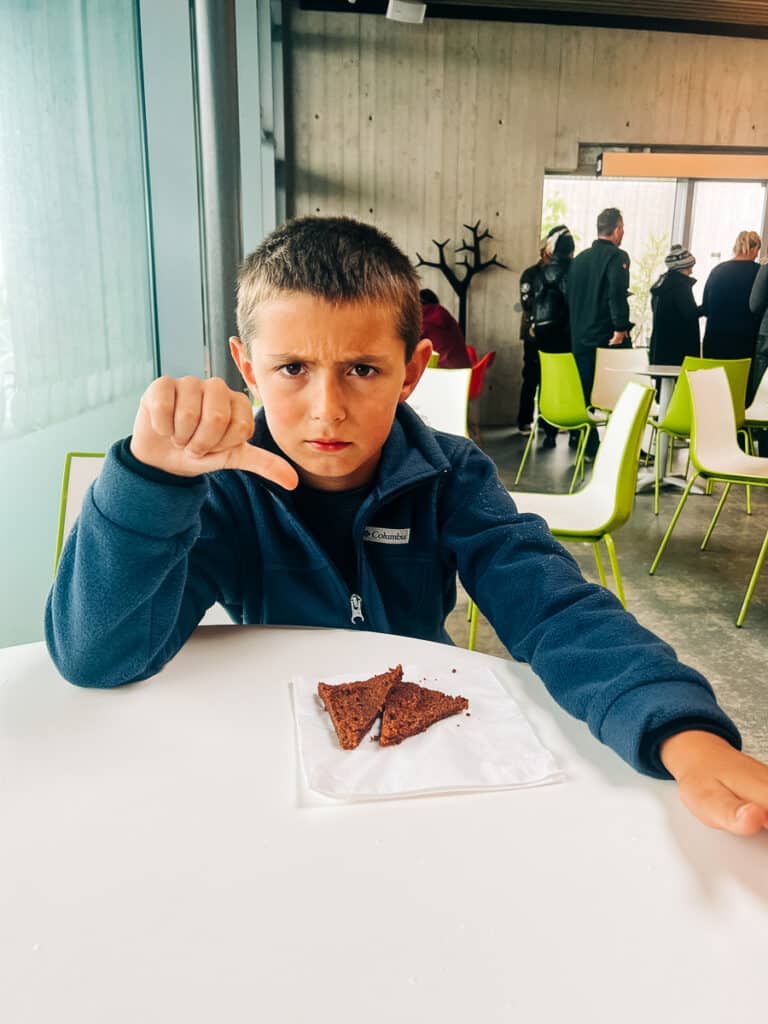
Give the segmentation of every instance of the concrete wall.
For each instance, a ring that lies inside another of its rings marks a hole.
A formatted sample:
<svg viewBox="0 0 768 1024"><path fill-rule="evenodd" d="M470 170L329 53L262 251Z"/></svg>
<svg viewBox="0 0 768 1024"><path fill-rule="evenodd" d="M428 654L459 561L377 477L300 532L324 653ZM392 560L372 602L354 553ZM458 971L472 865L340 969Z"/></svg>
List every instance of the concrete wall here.
<svg viewBox="0 0 768 1024"><path fill-rule="evenodd" d="M495 348L498 354L480 414L485 423L510 423L516 413L520 358L517 303L519 273L537 257L543 173L576 169L580 144L654 144L743 147L768 146L768 80L763 72L768 52L767 41L677 34L487 22L431 20L421 26L402 25L380 16L303 12L293 8L288 19L290 213L345 213L367 219L391 233L408 254L436 258L431 239L461 241L463 224L481 219L495 237L483 247L486 258L495 252L510 270L491 269L476 277L470 291L468 338L482 352ZM424 272L425 285L436 289L450 307L451 290L436 271Z"/></svg>

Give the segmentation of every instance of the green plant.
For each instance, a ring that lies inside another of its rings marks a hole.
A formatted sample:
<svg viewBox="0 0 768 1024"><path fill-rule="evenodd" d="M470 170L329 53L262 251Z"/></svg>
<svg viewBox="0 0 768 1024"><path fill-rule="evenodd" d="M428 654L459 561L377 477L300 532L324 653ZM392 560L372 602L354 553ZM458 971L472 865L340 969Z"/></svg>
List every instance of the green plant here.
<svg viewBox="0 0 768 1024"><path fill-rule="evenodd" d="M546 237L548 233L553 227L563 224L567 224L567 205L564 199L557 190L549 198L545 200L542 218L541 233L542 238ZM581 240L581 236L571 228L571 233L577 246L578 246Z"/></svg>
<svg viewBox="0 0 768 1024"><path fill-rule="evenodd" d="M630 316L635 325L633 329L633 341L635 345L647 343L651 333L652 323L650 301L650 289L664 266L664 259L669 247L669 236L665 234L657 236L651 233L641 256L632 262L630 269L630 286L631 294L629 298Z"/></svg>

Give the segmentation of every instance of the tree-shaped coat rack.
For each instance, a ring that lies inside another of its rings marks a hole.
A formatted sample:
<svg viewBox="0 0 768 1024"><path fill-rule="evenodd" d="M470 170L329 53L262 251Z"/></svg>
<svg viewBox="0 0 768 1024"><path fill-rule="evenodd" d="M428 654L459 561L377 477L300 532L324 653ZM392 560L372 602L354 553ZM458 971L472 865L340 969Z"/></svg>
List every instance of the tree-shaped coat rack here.
<svg viewBox="0 0 768 1024"><path fill-rule="evenodd" d="M459 299L458 323L466 337L467 295L471 281L475 275L492 266L508 269L499 261L496 255L487 260L482 260L481 243L485 240L493 237L487 229L480 231L480 219L473 225L464 224L463 226L471 235L471 241L463 240L461 245L455 250L456 254L467 253L462 259L455 261L455 266L464 268L463 276L459 277L455 269L448 264L445 255L445 249L451 239L440 242L433 238L432 243L438 249L439 258L438 262L426 260L417 252L417 267L426 266L439 269L448 281Z"/></svg>

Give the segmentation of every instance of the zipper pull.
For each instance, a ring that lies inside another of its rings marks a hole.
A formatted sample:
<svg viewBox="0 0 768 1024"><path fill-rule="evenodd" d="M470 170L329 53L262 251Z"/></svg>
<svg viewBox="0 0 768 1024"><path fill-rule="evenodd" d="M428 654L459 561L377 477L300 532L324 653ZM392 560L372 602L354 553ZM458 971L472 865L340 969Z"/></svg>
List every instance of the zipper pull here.
<svg viewBox="0 0 768 1024"><path fill-rule="evenodd" d="M353 624L358 621L365 622L362 610L362 598L357 594L352 594L350 599L351 613L351 621Z"/></svg>

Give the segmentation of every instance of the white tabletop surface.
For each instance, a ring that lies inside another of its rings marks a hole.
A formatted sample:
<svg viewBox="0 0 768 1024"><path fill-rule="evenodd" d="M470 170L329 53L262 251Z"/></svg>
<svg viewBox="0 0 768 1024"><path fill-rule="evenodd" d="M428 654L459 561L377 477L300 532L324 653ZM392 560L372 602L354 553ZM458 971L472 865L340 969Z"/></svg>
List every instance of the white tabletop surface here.
<svg viewBox="0 0 768 1024"><path fill-rule="evenodd" d="M337 1022L437 1022L441 1024L717 1022L764 1018L768 933L768 835L746 841L705 829L680 806L674 785L639 777L558 708L527 667L447 647L360 632L207 627L153 680L108 691L78 690L61 680L40 644L0 650L0 1017L5 1024L207 1024ZM567 774L564 782L537 788L354 804L306 797L300 780L288 684L292 672L328 676L354 668L361 676L403 660L458 669L479 658L500 676Z"/></svg>

